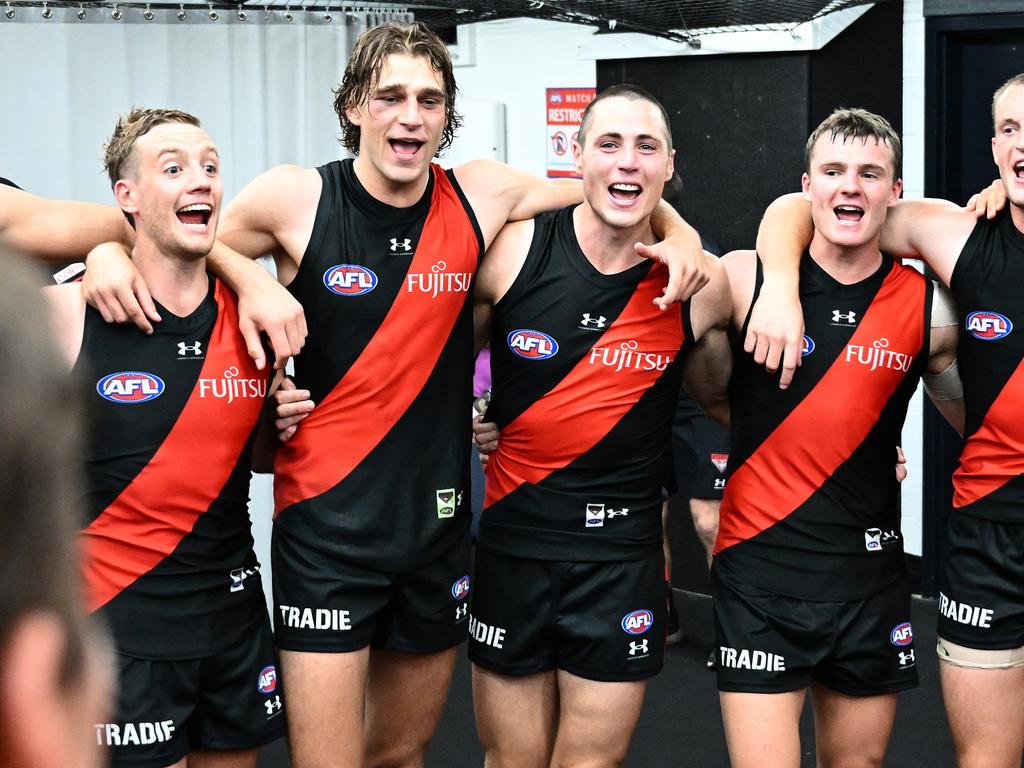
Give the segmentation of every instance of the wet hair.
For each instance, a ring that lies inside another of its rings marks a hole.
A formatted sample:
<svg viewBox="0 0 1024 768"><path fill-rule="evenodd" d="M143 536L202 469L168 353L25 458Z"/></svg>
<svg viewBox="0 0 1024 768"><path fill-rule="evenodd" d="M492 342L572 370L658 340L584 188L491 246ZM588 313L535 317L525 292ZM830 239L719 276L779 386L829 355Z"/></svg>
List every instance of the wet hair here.
<svg viewBox="0 0 1024 768"><path fill-rule="evenodd" d="M158 125L170 123L181 123L200 127L200 120L189 113L172 109L146 109L134 108L128 115L119 117L114 130L104 148L104 165L112 186L119 180L134 172L132 153L136 141Z"/></svg>
<svg viewBox="0 0 1024 768"><path fill-rule="evenodd" d="M65 629L65 647L61 665L61 684L67 687L79 682L84 671L86 625L76 547L78 520L75 512L79 499L79 448L80 394L56 350L46 303L39 296L38 283L14 257L7 259L0 291L0 356L6 363L0 370L0 433L0 491L3 497L0 513L0 645L4 646L21 619L37 611L57 617Z"/></svg>
<svg viewBox="0 0 1024 768"><path fill-rule="evenodd" d="M1020 73L1010 78L995 91L992 101L992 116L994 129L995 127L995 113L996 103L1003 94L1010 88L1016 86L1024 86L1024 73Z"/></svg>
<svg viewBox="0 0 1024 768"><path fill-rule="evenodd" d="M840 108L833 111L811 134L805 146L805 169L809 174L811 167L811 161L814 148L818 140L827 134L832 142L838 139L874 139L877 144L885 143L890 148L893 158L893 181L901 178L902 148L900 137L884 117L860 108Z"/></svg>
<svg viewBox="0 0 1024 768"><path fill-rule="evenodd" d="M624 98L631 101L646 101L656 106L660 113L664 123L667 142L667 149L670 154L673 148L672 136L669 117L664 107L650 92L638 85L626 83L612 86L599 93L587 106L583 114L577 140L581 146L585 146L585 137L590 125L592 111L597 104L606 99L616 97Z"/></svg>
<svg viewBox="0 0 1024 768"><path fill-rule="evenodd" d="M462 123L462 117L455 110L456 85L451 58L446 44L433 32L421 22L410 24L387 23L368 30L359 37L348 60L341 83L333 92L335 96L334 106L341 128L341 142L352 154L359 154L360 128L349 121L345 110L366 103L377 85L386 58L394 53L426 58L436 72L440 75L445 96L445 122L437 155L449 147Z"/></svg>

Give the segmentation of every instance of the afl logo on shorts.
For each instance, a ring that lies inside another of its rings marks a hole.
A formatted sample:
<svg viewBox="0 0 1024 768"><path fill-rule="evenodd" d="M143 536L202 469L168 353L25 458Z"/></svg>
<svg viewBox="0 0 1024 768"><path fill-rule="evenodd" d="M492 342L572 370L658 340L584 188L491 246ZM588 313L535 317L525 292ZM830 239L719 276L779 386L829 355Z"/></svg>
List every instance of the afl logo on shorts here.
<svg viewBox="0 0 1024 768"><path fill-rule="evenodd" d="M372 270L358 265L342 264L331 267L324 273L323 280L325 286L336 294L349 297L362 295L370 292L377 286L378 278Z"/></svg>
<svg viewBox="0 0 1024 768"><path fill-rule="evenodd" d="M453 583L451 590L451 595L457 600L463 600L468 596L470 589L470 576L465 575Z"/></svg>
<svg viewBox="0 0 1024 768"><path fill-rule="evenodd" d="M997 340L1007 336L1013 329L1013 324L1009 319L1000 313L988 311L975 311L968 315L965 323L967 331L975 338L986 341Z"/></svg>
<svg viewBox="0 0 1024 768"><path fill-rule="evenodd" d="M110 374L101 379L97 385L97 392L104 398L112 402L132 404L147 402L160 396L166 387L162 379L152 374L135 371L127 371Z"/></svg>
<svg viewBox="0 0 1024 768"><path fill-rule="evenodd" d="M258 681L258 691L263 694L271 694L277 689L277 678L275 666L271 665L263 668L259 674Z"/></svg>
<svg viewBox="0 0 1024 768"><path fill-rule="evenodd" d="M912 626L910 622L904 622L894 627L890 634L890 640L893 645L899 647L904 647L910 645L913 640Z"/></svg>
<svg viewBox="0 0 1024 768"><path fill-rule="evenodd" d="M638 635L646 633L653 625L653 613L648 610L642 609L631 612L622 618L621 623L622 629L627 633L633 635Z"/></svg>
<svg viewBox="0 0 1024 768"><path fill-rule="evenodd" d="M543 360L554 356L557 352L559 347L554 338L542 332L528 329L520 329L510 332L507 338L508 346L514 353L523 358L533 360Z"/></svg>
<svg viewBox="0 0 1024 768"><path fill-rule="evenodd" d="M806 357L814 351L815 347L815 343L812 338L804 334L801 356Z"/></svg>

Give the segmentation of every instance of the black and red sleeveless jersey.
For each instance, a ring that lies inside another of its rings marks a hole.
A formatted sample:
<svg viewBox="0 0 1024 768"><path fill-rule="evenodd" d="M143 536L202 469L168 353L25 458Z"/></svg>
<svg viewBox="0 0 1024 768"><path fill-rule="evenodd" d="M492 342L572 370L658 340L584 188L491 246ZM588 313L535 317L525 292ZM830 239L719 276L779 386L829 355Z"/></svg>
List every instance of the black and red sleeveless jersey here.
<svg viewBox="0 0 1024 768"><path fill-rule="evenodd" d="M780 391L777 380L740 349L735 350L730 395L732 432L728 479L721 509L715 559L717 571L789 596L815 600L839 600L860 598L899 578L905 571L895 456L908 405L929 357L932 285L915 270L885 258L874 275L850 286L837 282L806 254L800 268L800 292L806 332L801 366L788 389ZM758 261L755 300L763 281Z"/></svg>
<svg viewBox="0 0 1024 768"><path fill-rule="evenodd" d="M957 351L966 407L965 438L958 467L954 473L954 509L982 518L1024 524L1024 347L1024 233L1017 229L1009 212L1004 211L993 221L979 220L960 255L951 278L951 289L961 320Z"/></svg>
<svg viewBox="0 0 1024 768"><path fill-rule="evenodd" d="M392 571L420 567L464 532L469 522L469 451L473 357L471 286L484 242L476 220L453 175L434 165L423 197L411 208L394 208L375 199L359 183L350 160L319 167L323 188L310 241L290 290L304 307L310 332L303 351L296 361L296 382L310 391L316 407L278 454L275 466L275 525L312 546L349 560Z"/></svg>
<svg viewBox="0 0 1024 768"><path fill-rule="evenodd" d="M661 488L665 478L671 424L680 390L683 357L690 344L689 304L675 305L663 313L652 303L664 287L668 275L662 265L646 261L615 275L600 274L581 251L573 226L573 207L536 218L533 241L521 272L494 310L491 347L493 394L485 419L495 421L501 430L499 446L486 467L486 490L478 543L511 556L559 560L627 560L641 557L661 547Z"/></svg>
<svg viewBox="0 0 1024 768"><path fill-rule="evenodd" d="M130 325L106 324L97 311L87 308L82 348L76 367L87 382L86 521L80 537L89 609L102 612L112 624L118 650L128 655L158 659L194 658L219 652L236 642L266 610L247 509L253 436L267 392L267 377L255 368L238 328L237 299L227 287L210 277L210 293L193 313L181 319L160 306L162 319L148 337Z"/></svg>

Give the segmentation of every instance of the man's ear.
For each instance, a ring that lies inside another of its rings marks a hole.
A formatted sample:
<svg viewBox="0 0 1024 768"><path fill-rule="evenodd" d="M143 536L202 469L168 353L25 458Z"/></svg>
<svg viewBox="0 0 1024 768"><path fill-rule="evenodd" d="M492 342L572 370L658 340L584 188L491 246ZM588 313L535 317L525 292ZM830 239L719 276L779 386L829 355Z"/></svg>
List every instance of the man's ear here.
<svg viewBox="0 0 1024 768"><path fill-rule="evenodd" d="M56 768L67 764L70 746L66 741L70 735L65 732L67 696L61 685L61 670L66 638L65 630L56 615L35 611L19 619L0 652L0 669L4 670L4 699L0 707L0 761L11 768ZM77 737L74 743L82 743Z"/></svg>
<svg viewBox="0 0 1024 768"><path fill-rule="evenodd" d="M118 205L122 211L131 214L137 213L139 208L137 203L135 186L130 180L124 179L120 179L115 184L113 188L114 195Z"/></svg>

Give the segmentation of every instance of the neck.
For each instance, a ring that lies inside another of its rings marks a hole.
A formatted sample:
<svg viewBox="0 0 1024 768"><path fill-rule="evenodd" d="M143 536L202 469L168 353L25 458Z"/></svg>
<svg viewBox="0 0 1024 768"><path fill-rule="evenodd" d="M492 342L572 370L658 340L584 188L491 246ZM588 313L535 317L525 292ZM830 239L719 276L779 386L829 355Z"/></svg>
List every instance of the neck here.
<svg viewBox="0 0 1024 768"><path fill-rule="evenodd" d="M625 270L643 261L643 257L637 254L633 246L638 240L650 245L656 241L648 217L634 226L623 228L610 226L601 219L585 201L575 209L573 214L575 234L584 254L597 270L604 274L614 274Z"/></svg>
<svg viewBox="0 0 1024 768"><path fill-rule="evenodd" d="M132 257L152 296L171 312L180 317L188 316L197 308L206 296L209 285L205 258L190 259L165 254L148 238L138 237Z"/></svg>
<svg viewBox="0 0 1024 768"><path fill-rule="evenodd" d="M851 247L837 245L826 240L820 233L816 232L809 248L810 255L822 269L838 282L847 285L853 284L865 279L875 273L881 264L882 256L879 249L879 236L866 243Z"/></svg>
<svg viewBox="0 0 1024 768"><path fill-rule="evenodd" d="M399 208L410 207L420 200L426 188L429 178L430 170L410 182L396 182L385 177L361 154L354 161L354 172L360 183L369 194L379 201L388 205Z"/></svg>

